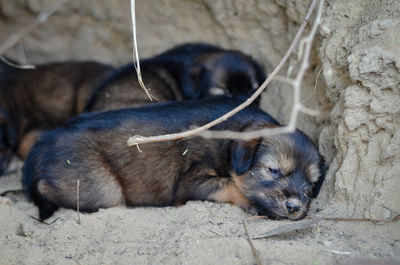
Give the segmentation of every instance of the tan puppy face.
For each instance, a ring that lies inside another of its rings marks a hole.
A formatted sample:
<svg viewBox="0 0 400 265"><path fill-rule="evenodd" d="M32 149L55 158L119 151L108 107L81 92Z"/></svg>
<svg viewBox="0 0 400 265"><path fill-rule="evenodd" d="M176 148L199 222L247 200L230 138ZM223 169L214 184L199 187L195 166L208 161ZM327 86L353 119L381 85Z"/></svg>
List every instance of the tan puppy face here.
<svg viewBox="0 0 400 265"><path fill-rule="evenodd" d="M243 143L245 145L236 147L236 162L243 165L243 161L247 161L246 169L233 167L236 174L235 180L245 196L256 210L258 214L265 215L275 218L288 218L292 220L296 220L304 218L308 211L311 200L318 194L323 178L323 161L317 150L310 140L300 132L296 132L295 134L274 136L251 142ZM249 151L248 155L242 150Z"/></svg>

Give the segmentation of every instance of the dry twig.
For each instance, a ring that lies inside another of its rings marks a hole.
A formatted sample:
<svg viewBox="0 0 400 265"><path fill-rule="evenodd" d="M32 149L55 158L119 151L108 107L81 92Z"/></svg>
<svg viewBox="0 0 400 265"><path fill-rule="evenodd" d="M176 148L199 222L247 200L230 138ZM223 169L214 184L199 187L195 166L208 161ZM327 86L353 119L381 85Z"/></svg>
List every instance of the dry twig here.
<svg viewBox="0 0 400 265"><path fill-rule="evenodd" d="M400 214L398 214L391 219L380 219L362 218L351 218L333 217L329 217L323 219L325 220L330 221L334 221L353 222L370 222L381 223L385 223L396 222L400 220Z"/></svg>
<svg viewBox="0 0 400 265"><path fill-rule="evenodd" d="M265 233L260 234L253 237L251 238L253 239L257 239L270 237L290 232L307 228L314 224L315 224L323 220L327 216L331 215L338 211L339 210L335 210L331 212L322 217L315 217L311 219L305 219L292 223L285 225L283 225Z"/></svg>
<svg viewBox="0 0 400 265"><path fill-rule="evenodd" d="M318 0L313 0L307 13L305 18L289 48L278 65L261 86L257 89L255 93L244 102L229 112L215 120L200 127L183 132L177 133L146 137L138 135L133 136L128 139L127 145L131 146L144 143L157 142L180 139L181 138L197 135L207 138L241 139L246 140L257 138L268 135L274 135L284 133L289 133L294 131L296 126L297 118L299 112L315 115L316 112L305 107L300 100L300 94L301 82L308 67L310 54L312 46L312 42L316 33L317 28L320 24L324 0L319 0L319 8L312 28L310 33L301 43L300 48L302 60L300 68L296 78L287 80L292 84L294 92L294 101L289 124L282 127L264 129L251 132L217 131L206 131L210 128L228 119L252 103L265 89L270 82L274 79L285 63L294 49L306 25L310 18L316 4Z"/></svg>
<svg viewBox="0 0 400 265"><path fill-rule="evenodd" d="M400 220L400 214L396 214L392 219L381 219L361 218L353 218L333 217L329 217L323 218L323 220L328 221L333 221L352 222L368 222L383 223L396 222ZM252 216L247 219L249 221L260 219L267 219L270 217L266 216ZM307 218L309 219L316 218L311 216L306 217Z"/></svg>
<svg viewBox="0 0 400 265"><path fill-rule="evenodd" d="M249 221L261 219L267 219L270 217L266 216L256 215L257 216L252 216L246 219Z"/></svg>
<svg viewBox="0 0 400 265"><path fill-rule="evenodd" d="M262 262L254 246L250 236L248 232L247 225L246 226L246 221L247 220L243 219L243 225L246 235L248 241L251 248L253 254L256 259L258 264L261 265L262 265Z"/></svg>
<svg viewBox="0 0 400 265"><path fill-rule="evenodd" d="M340 251L328 249L322 249L324 250L335 254L344 255L351 255L352 253L353 252L345 251Z"/></svg>
<svg viewBox="0 0 400 265"><path fill-rule="evenodd" d="M6 40L0 47L0 55L4 54L7 51L14 46L21 40L42 24L44 24L49 18L51 16L58 10L62 7L62 5L68 0L61 0L46 10L39 14L36 18L34 22L28 25L22 30L13 35Z"/></svg>

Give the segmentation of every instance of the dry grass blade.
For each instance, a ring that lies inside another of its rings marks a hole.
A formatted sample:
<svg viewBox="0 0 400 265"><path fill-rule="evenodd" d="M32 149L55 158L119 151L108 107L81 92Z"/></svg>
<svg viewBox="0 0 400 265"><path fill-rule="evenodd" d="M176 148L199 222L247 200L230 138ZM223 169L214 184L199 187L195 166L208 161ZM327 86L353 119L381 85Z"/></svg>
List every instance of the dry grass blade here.
<svg viewBox="0 0 400 265"><path fill-rule="evenodd" d="M10 61L6 58L5 57L0 55L0 60L6 64L14 68L23 69L34 69L37 67L34 65L27 65L29 64L24 65L16 64Z"/></svg>
<svg viewBox="0 0 400 265"><path fill-rule="evenodd" d="M247 219L249 221L261 219L268 219L268 216L261 216L255 215L257 216L252 216Z"/></svg>
<svg viewBox="0 0 400 265"><path fill-rule="evenodd" d="M332 221L351 222L370 222L383 223L396 222L400 220L400 214L396 214L392 219L381 219L361 218L353 218L333 217L329 217L323 218L323 220L328 221ZM268 219L268 216L253 216L246 219L249 221L260 219ZM317 218L315 217L309 216L305 218L309 218L307 219Z"/></svg>
<svg viewBox="0 0 400 265"><path fill-rule="evenodd" d="M131 17L132 21L133 39L134 54L133 55L133 62L137 75L139 84L149 98L150 102L151 100L152 102L153 98L148 89L146 88L142 79L138 50L137 46L136 29L136 17L135 4L135 0L131 0Z"/></svg>
<svg viewBox="0 0 400 265"><path fill-rule="evenodd" d="M257 239L270 237L290 232L297 230L301 230L310 227L310 226L319 222L323 220L328 216L333 214L337 212L339 210L335 210L321 217L317 217L310 219L304 219L300 221L297 221L293 223L281 226L268 232L257 235L252 237L252 239Z"/></svg>
<svg viewBox="0 0 400 265"><path fill-rule="evenodd" d="M370 222L383 223L396 222L400 220L400 214L397 214L396 216L391 219L380 219L362 218L349 218L333 217L329 217L323 219L325 220L330 221L334 221L353 222Z"/></svg>
<svg viewBox="0 0 400 265"><path fill-rule="evenodd" d="M313 92L307 97L301 101L303 102L303 103L310 99L312 97L313 97L316 92L318 85L318 81L324 65L323 64L320 68L320 69L317 74L316 78Z"/></svg>
<svg viewBox="0 0 400 265"><path fill-rule="evenodd" d="M248 232L247 225L246 226L246 221L247 220L243 219L243 225L246 235L248 241L251 248L253 254L256 259L258 264L261 265L262 265L262 262L254 246L250 236Z"/></svg>
<svg viewBox="0 0 400 265"><path fill-rule="evenodd" d="M40 218L37 218L31 215L28 216L35 220L41 223L46 225L50 225L54 223L58 220L61 218L57 218L53 220L53 221L49 223L39 219Z"/></svg>
<svg viewBox="0 0 400 265"><path fill-rule="evenodd" d="M127 142L127 146L133 146L138 144L164 141L175 140L195 135L201 136L205 138L217 138L242 139L246 140L261 137L266 135L270 135L293 132L295 128L298 112L301 111L300 91L296 92L300 87L301 80L304 76L304 73L308 66L309 55L313 38L315 35L317 26L320 24L324 0L313 0L304 20L294 38L290 46L279 63L268 77L252 96L235 108L217 119L200 127L186 131L178 133L144 137L145 136L135 135L129 138ZM293 107L292 116L289 124L283 127L243 133L227 131L205 131L226 120L248 106L261 94L282 68L295 48L305 28L318 1L320 2L319 8L314 25L309 36L306 39L303 60L298 76L293 82L296 82L296 86L294 86L295 95L295 99L298 104Z"/></svg>
<svg viewBox="0 0 400 265"><path fill-rule="evenodd" d="M328 249L322 249L324 250L335 254L342 255L351 255L352 253L353 252L345 251L340 251Z"/></svg>
<svg viewBox="0 0 400 265"><path fill-rule="evenodd" d="M81 180L77 179L77 215L78 219L77 223L80 224L80 202L79 195L80 185L80 181Z"/></svg>

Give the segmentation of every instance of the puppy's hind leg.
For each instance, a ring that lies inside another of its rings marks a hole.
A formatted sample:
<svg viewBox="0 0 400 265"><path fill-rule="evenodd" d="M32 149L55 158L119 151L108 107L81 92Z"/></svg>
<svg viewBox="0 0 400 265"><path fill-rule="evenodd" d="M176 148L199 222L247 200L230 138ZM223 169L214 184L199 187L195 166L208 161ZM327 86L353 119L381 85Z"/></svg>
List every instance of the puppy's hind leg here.
<svg viewBox="0 0 400 265"><path fill-rule="evenodd" d="M38 182L34 184L33 189L31 194L33 202L36 204L39 209L39 219L43 221L43 220L47 219L53 215L55 211L57 211L59 207L54 204L47 198L46 197L47 194L52 192L51 187L47 184L45 180L39 180Z"/></svg>
<svg viewBox="0 0 400 265"><path fill-rule="evenodd" d="M32 199L39 209L39 216L40 220L44 220L52 216L59 207L63 207L73 209L77 209L78 204L77 200L78 198L77 194L79 193L79 204L81 212L95 212L99 210L99 208L108 208L126 204L120 187L116 185L117 184L112 182L106 183L91 183L83 178L81 184L80 190L77 192L77 186L70 185L73 183L58 183L56 186L44 179L40 179L33 187L31 194Z"/></svg>

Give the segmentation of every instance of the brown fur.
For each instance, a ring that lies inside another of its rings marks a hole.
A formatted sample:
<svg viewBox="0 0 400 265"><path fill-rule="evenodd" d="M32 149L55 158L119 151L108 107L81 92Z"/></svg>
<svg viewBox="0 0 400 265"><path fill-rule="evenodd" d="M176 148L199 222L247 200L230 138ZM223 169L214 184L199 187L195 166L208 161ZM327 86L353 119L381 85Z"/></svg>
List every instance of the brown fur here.
<svg viewBox="0 0 400 265"><path fill-rule="evenodd" d="M33 130L35 131L30 131L23 136L22 139L19 144L17 153L20 158L25 158L32 147L38 140L42 131L41 131Z"/></svg>
<svg viewBox="0 0 400 265"><path fill-rule="evenodd" d="M179 90L176 81L168 79L168 75L162 67L155 64L153 67L143 67L142 72L142 78L146 87L153 98L153 101L151 101L140 85L137 78L135 70L132 65L130 69L131 71L118 75L118 78L115 78L109 81L104 88L100 88L93 96L95 97L90 100L90 107L88 107L88 111L102 111L141 106L146 104L166 101L183 100L183 95Z"/></svg>
<svg viewBox="0 0 400 265"><path fill-rule="evenodd" d="M233 183L227 185L223 188L209 195L207 198L209 200L222 203L230 203L234 205L238 206L244 209L250 210L251 206L250 201L245 197L244 196L241 190Z"/></svg>
<svg viewBox="0 0 400 265"><path fill-rule="evenodd" d="M63 63L55 63L39 65L34 69L16 69L8 67L0 73L0 110L7 119L0 119L0 130L7 132L7 136L0 140L4 141L0 153L5 154L10 149L24 159L30 148L36 140L41 131L52 129L62 124L72 117L82 112L87 99L97 85L112 71L112 67L103 64L92 62L67 62ZM11 141L12 137L16 139Z"/></svg>

